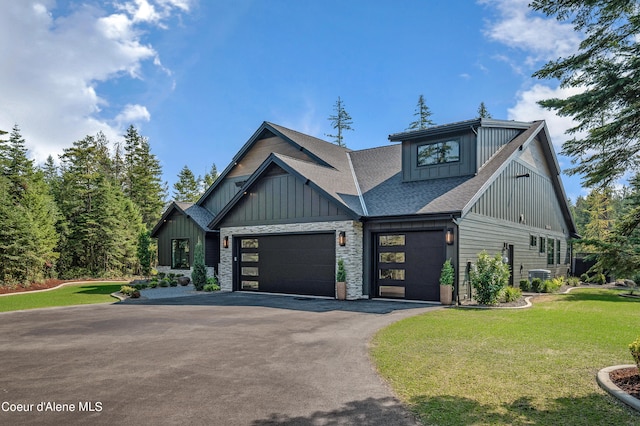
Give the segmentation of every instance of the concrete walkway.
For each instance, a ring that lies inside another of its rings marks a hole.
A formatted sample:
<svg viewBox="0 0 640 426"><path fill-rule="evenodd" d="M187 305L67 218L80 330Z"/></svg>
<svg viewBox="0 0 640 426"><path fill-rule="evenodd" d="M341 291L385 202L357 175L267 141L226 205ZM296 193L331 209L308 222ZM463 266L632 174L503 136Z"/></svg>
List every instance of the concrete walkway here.
<svg viewBox="0 0 640 426"><path fill-rule="evenodd" d="M339 302L333 300L235 293L215 293L195 296L124 301L116 304L44 309L0 314L0 359L3 363L0 378L0 424L186 424L219 425L314 424L351 425L414 425L415 421L374 371L368 357L368 342L375 331L399 319L440 308L420 304L374 301ZM28 412L12 411L20 408L33 410Z"/></svg>

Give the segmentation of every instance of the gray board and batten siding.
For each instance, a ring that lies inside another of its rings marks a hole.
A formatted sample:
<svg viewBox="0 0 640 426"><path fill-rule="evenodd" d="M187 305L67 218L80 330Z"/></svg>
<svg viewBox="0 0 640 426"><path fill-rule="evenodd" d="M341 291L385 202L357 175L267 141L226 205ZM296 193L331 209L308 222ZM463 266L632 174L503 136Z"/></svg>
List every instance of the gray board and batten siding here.
<svg viewBox="0 0 640 426"><path fill-rule="evenodd" d="M225 227L268 224L303 223L317 221L349 220L353 218L318 191L299 178L288 173L276 165L271 165L264 176L251 186L239 202L227 213L218 226Z"/></svg>
<svg viewBox="0 0 640 426"><path fill-rule="evenodd" d="M281 138L273 135L269 132L265 131L262 135L265 139L259 139L254 142L251 149L247 150L241 158L237 159L230 170L220 179L224 179L217 184L217 189L205 197L201 205L216 216L241 189L243 185L247 180L272 153L277 153L301 160L313 162L315 160L298 148Z"/></svg>
<svg viewBox="0 0 640 426"><path fill-rule="evenodd" d="M172 240L177 239L189 239L189 259L190 265L193 265L193 256L195 245L199 239L205 245L205 233L195 222L195 221L176 210L166 218L166 224L158 231L157 238L159 247L171 247ZM159 250L158 255L158 265L172 265L171 250Z"/></svg>

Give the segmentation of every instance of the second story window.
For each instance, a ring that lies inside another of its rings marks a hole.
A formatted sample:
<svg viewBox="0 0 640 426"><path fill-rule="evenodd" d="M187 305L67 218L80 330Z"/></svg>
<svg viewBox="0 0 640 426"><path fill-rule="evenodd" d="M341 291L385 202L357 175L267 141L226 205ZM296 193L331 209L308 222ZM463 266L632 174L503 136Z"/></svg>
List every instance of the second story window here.
<svg viewBox="0 0 640 426"><path fill-rule="evenodd" d="M460 159L460 149L458 140L449 140L451 141L440 142L422 145L418 146L417 158L418 166L424 166L440 164L454 162L458 162Z"/></svg>

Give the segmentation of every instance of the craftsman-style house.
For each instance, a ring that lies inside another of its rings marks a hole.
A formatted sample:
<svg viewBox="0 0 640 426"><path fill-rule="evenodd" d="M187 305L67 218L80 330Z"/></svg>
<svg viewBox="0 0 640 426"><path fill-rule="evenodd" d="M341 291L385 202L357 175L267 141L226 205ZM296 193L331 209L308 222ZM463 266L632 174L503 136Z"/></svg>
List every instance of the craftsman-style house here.
<svg viewBox="0 0 640 426"><path fill-rule="evenodd" d="M560 170L545 123L476 119L390 135L388 145L354 151L265 121L196 204L172 203L151 234L158 240L158 270L188 273L193 263L194 247L199 240L204 245L206 265L218 275L222 291L250 291L335 297L336 263L343 258L347 272L347 298L394 298L430 301L439 301L438 279L443 262L451 258L456 271L455 297L459 300L471 297L467 271L481 250L502 254L510 267L515 285L533 269L549 269L553 276L567 274L570 264L569 240L576 232L560 177Z"/></svg>

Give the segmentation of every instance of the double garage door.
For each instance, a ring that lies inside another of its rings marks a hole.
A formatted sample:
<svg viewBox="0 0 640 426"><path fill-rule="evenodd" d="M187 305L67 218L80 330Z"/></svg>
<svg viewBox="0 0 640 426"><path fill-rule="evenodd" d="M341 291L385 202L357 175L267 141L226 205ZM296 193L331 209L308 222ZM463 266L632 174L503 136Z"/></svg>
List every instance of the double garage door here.
<svg viewBox="0 0 640 426"><path fill-rule="evenodd" d="M330 232L325 234L297 234L236 237L234 245L236 249L235 258L236 262L235 285L236 290L323 296L335 297L335 234Z"/></svg>

